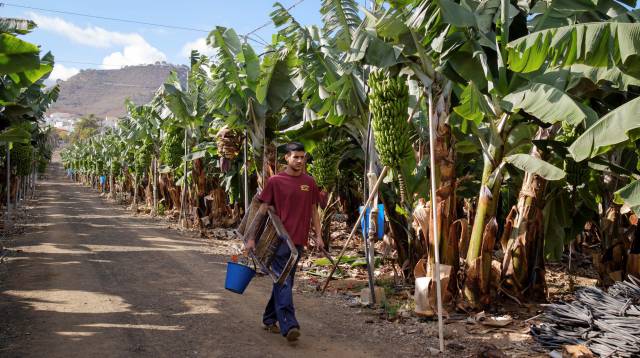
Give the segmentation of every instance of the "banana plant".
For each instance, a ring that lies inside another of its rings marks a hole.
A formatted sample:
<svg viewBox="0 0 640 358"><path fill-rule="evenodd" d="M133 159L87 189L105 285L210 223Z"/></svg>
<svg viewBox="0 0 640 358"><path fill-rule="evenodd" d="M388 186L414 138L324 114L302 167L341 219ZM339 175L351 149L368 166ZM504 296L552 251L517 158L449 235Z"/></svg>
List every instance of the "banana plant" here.
<svg viewBox="0 0 640 358"><path fill-rule="evenodd" d="M616 95L628 99L634 96L629 90L630 85L640 85L638 68L640 59L638 55L640 25L628 21L633 18L625 7L618 2L610 1L599 4L585 3L579 10L559 1L555 1L531 10L536 14L531 23L536 31L509 43L507 47L510 70L560 88L565 88L584 100L597 104L603 102L600 98ZM640 125L632 119L637 106L634 99L614 110L607 108L601 111L604 115L601 119L590 117L586 122L573 124L586 130L568 149L572 157L565 161L571 163L595 157L601 152L605 152L613 145L630 140L627 135ZM562 240L562 231L545 230L549 246L557 248L572 238L570 233L568 240ZM612 206L602 212L603 218L601 228L606 226L608 212L619 212ZM545 223L562 216L546 210L551 217L545 217ZM610 241L605 232L602 250L608 250ZM598 91L592 91L584 85L585 80L597 86ZM623 196L632 195L633 190L623 191ZM620 204L626 201L617 194L616 199ZM596 140L591 136L598 132L602 136ZM575 16L565 17L570 10ZM615 118L617 125L609 118ZM551 243L551 238L557 239Z"/></svg>
<svg viewBox="0 0 640 358"><path fill-rule="evenodd" d="M471 132L481 148L484 165L469 246L465 256L468 265L466 295L471 303L479 304L479 291L485 291L482 295L484 303L488 300L488 290L492 245L497 227L492 221L495 216L505 167L514 167L546 180L558 180L564 177L565 172L531 153L532 138L540 125L546 127L565 120L573 125L594 120L598 115L581 102L580 98L571 96L562 90L547 84L538 78L520 75L520 68L514 68L517 59L510 46L515 46L517 38L529 35L526 19L526 9L516 8L506 1L458 3L454 1L442 0L427 6L436 7L441 20L447 26L437 34L430 47L438 54L440 72L453 82L458 104L454 109L455 117L459 118L460 128L463 132ZM540 245L516 246L528 260L514 260L526 264L516 269L525 273L519 277L532 278L531 272L540 264L535 262ZM521 206L519 227L524 227L527 205ZM512 244L521 235L515 229L509 238ZM506 249L512 255L514 250L512 245Z"/></svg>
<svg viewBox="0 0 640 358"><path fill-rule="evenodd" d="M249 141L253 158L252 163L258 178L258 184L261 188L269 177L275 170L275 150L273 143L278 129L284 129L287 116L281 113L285 112L296 89L290 75L294 67L295 61L294 53L287 48L276 44L268 46L263 54L257 55L251 46L240 38L233 29L218 27L210 33L207 43L217 50L217 64L212 68L213 86L213 117L221 119L231 128L244 132Z"/></svg>
<svg viewBox="0 0 640 358"><path fill-rule="evenodd" d="M146 160L142 158L139 162L145 165L136 171L136 175L141 176L140 170L144 170L148 175L153 189L152 200L152 213L156 215L158 202L157 195L157 160L160 152L162 128L161 130L162 120L162 115L157 106L152 104L137 106L132 102L128 100L124 103L127 108L128 115L131 120L133 130L131 136L136 139L134 142L138 144L140 151L139 155L151 155L151 162L150 167L146 167ZM160 93L156 93L151 103L160 101ZM149 201L149 196L146 201Z"/></svg>
<svg viewBox="0 0 640 358"><path fill-rule="evenodd" d="M183 226L187 214L186 209L188 180L188 162L195 160L194 169L198 168L198 184L195 188L196 195L202 198L205 194L204 182L205 174L201 161L204 151L191 152L191 148L198 145L203 135L202 130L205 126L205 122L210 112L213 92L209 75L209 61L207 57L201 55L196 51L191 52L191 66L187 77L186 88L183 89L176 73L172 72L163 85L161 94L164 106L170 111L173 125L184 128L184 155L183 160L184 166L183 177L180 181L182 190L180 220Z"/></svg>

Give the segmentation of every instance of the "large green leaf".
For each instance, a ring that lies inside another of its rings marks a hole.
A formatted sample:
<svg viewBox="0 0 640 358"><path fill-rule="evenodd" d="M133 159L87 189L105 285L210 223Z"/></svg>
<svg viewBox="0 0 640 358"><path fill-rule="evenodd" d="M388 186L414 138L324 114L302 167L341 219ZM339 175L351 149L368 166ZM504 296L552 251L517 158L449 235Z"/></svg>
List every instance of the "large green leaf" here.
<svg viewBox="0 0 640 358"><path fill-rule="evenodd" d="M391 44L378 36L375 29L366 27L364 22L356 31L354 35L354 39L346 58L346 62L358 62L364 59L368 64L382 68L391 66L398 63L402 48Z"/></svg>
<svg viewBox="0 0 640 358"><path fill-rule="evenodd" d="M635 180L626 186L615 192L615 199L616 203L621 204L626 204L634 211L636 215L640 216L640 180Z"/></svg>
<svg viewBox="0 0 640 358"><path fill-rule="evenodd" d="M361 23L361 20L358 13L358 3L354 0L322 0L320 11L322 15L322 20L324 24L324 30L329 36L333 35L335 45L342 51L347 51L351 45L352 39L351 35Z"/></svg>
<svg viewBox="0 0 640 358"><path fill-rule="evenodd" d="M259 83L256 89L256 97L260 104L264 104L266 99L269 86L272 77L279 60L278 53L272 52L264 56L260 69Z"/></svg>
<svg viewBox="0 0 640 358"><path fill-rule="evenodd" d="M40 64L39 49L36 45L19 39L12 35L4 33L0 35L0 74L4 74L21 72L38 68Z"/></svg>
<svg viewBox="0 0 640 358"><path fill-rule="evenodd" d="M508 62L511 69L517 72L532 72L542 67L546 64L554 65L569 66L575 63L581 63L596 67L619 67L623 72L636 77L640 77L640 23L623 23L599 22L567 26L539 31L513 41L508 44Z"/></svg>
<svg viewBox="0 0 640 358"><path fill-rule="evenodd" d="M40 61L40 64L38 68L27 70L21 73L21 84L26 85L34 83L38 81L47 79L53 70L54 66L54 60L53 55L49 52L47 52Z"/></svg>
<svg viewBox="0 0 640 358"><path fill-rule="evenodd" d="M557 68L558 67L547 68L543 74L536 74L530 78L534 82L545 83L568 92L577 87L586 79L598 87L607 86L615 88L621 91L628 91L629 86L640 86L640 79L626 74L616 67L594 67L582 64L574 64L569 67Z"/></svg>
<svg viewBox="0 0 640 358"><path fill-rule="evenodd" d="M192 117L196 115L196 110L193 102L182 88L179 80L175 71L171 71L163 86L163 98L166 106L180 122L181 126L186 127L191 121Z"/></svg>
<svg viewBox="0 0 640 358"><path fill-rule="evenodd" d="M444 22L458 27L476 27L477 25L475 16L473 12L467 8L464 7L459 4L449 0L439 0L438 2L440 6L441 12L442 17Z"/></svg>
<svg viewBox="0 0 640 358"><path fill-rule="evenodd" d="M640 96L617 108L601 118L574 141L568 149L571 154L576 161L581 161L605 152L613 145L623 142L629 138L628 133L634 129L640 128Z"/></svg>
<svg viewBox="0 0 640 358"><path fill-rule="evenodd" d="M563 179L567 174L561 169L543 160L527 154L515 154L504 158L505 162L509 163L518 168L526 172L536 174L547 180L553 181Z"/></svg>
<svg viewBox="0 0 640 358"><path fill-rule="evenodd" d="M212 30L207 39L207 43L213 47L221 50L219 51L225 52L228 56L234 57L242 51L242 42L237 34L234 29L217 26L216 29Z"/></svg>
<svg viewBox="0 0 640 358"><path fill-rule="evenodd" d="M454 111L467 120L473 121L476 125L480 124L486 115L492 115L492 110L488 103L488 101L476 86L474 82L470 82L463 91L460 97L461 104L453 109Z"/></svg>
<svg viewBox="0 0 640 358"><path fill-rule="evenodd" d="M503 107L508 111L515 112L521 109L535 117L546 123L555 123L561 121L565 121L573 125L576 125L585 121L592 124L597 118L597 114L585 106L581 106L568 95L562 91L550 85L538 83L531 83L526 86L505 96L502 103Z"/></svg>
<svg viewBox="0 0 640 358"><path fill-rule="evenodd" d="M538 30L542 30L550 28L571 25L575 23L583 23L593 21L597 19L606 20L611 16L615 16L621 12L629 12L614 0L551 0L549 1L537 1L531 10L529 15L537 15L529 21L531 28Z"/></svg>
<svg viewBox="0 0 640 358"><path fill-rule="evenodd" d="M242 64L245 69L247 76L247 81L253 89L257 82L260 72L260 61L253 49L249 44L245 43L242 46L242 53L238 54L238 59Z"/></svg>
<svg viewBox="0 0 640 358"><path fill-rule="evenodd" d="M0 142L8 143L6 142L15 143L24 143L26 144L30 142L31 138L31 134L23 128L15 127L11 127L0 133Z"/></svg>

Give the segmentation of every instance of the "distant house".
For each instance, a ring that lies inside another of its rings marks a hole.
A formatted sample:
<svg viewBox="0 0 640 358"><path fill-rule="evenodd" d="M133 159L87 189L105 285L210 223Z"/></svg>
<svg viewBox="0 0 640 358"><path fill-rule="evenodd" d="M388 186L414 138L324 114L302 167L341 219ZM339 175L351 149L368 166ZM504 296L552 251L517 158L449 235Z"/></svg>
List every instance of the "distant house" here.
<svg viewBox="0 0 640 358"><path fill-rule="evenodd" d="M79 117L75 114L56 112L57 113L52 113L45 117L45 123L52 126L55 128L67 131L68 132L72 132L74 128L74 123Z"/></svg>

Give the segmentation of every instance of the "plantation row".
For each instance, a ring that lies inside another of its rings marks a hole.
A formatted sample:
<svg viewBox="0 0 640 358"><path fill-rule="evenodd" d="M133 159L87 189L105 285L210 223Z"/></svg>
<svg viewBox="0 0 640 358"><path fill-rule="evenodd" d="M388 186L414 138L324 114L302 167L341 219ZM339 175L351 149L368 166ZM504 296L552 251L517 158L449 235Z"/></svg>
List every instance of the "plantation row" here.
<svg viewBox="0 0 640 358"><path fill-rule="evenodd" d="M39 46L20 39L19 36L30 32L37 26L33 21L0 17L0 92L0 166L2 205L4 212L5 223L9 223L11 218L11 208L17 205L33 194L38 173L44 173L52 155L56 137L52 128L43 126L42 122L45 112L58 96L59 90L58 85L46 89L44 82L53 70L54 58L50 52L41 57Z"/></svg>
<svg viewBox="0 0 640 358"><path fill-rule="evenodd" d="M473 305L490 303L498 292L523 300L545 295L545 260L559 260L571 241L577 250L596 247L594 261L605 284L639 271L640 156L640 23L631 3L612 1L576 4L563 1L528 3L500 0L455 2L450 0L386 2L361 15L355 1L322 1L322 26L303 26L278 2L270 16L278 31L271 44L259 54L231 28L215 27L207 41L218 52L214 59L193 52L186 81L172 73L148 104L126 103L128 114L113 130L72 144L63 153L64 163L77 180L97 186L102 176L109 192L157 213L178 212L184 226L232 226L241 219L245 204L279 167L283 143L301 141L310 154L308 169L325 191L328 205L322 211L324 238L328 240L329 224L336 211L347 215L352 223L383 166L389 171L378 193L388 221L386 232L395 245L397 262L407 279L420 258L434 260L429 183L435 180L440 260L453 268L448 292ZM434 177L430 176L429 133L434 135Z"/></svg>

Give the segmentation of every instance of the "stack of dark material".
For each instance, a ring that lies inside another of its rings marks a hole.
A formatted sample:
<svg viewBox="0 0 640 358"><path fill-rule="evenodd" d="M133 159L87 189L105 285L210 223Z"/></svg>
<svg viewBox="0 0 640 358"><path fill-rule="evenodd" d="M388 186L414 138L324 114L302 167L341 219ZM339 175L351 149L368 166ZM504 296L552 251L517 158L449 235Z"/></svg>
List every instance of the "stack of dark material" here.
<svg viewBox="0 0 640 358"><path fill-rule="evenodd" d="M531 334L540 343L548 349L557 349L565 345L583 345L587 347L595 354L605 357L640 357L640 279L630 277L625 281L616 283L605 292L598 288L592 287L583 288L576 293L576 301L569 303L552 304L548 306L542 317L542 324L531 326Z"/></svg>

